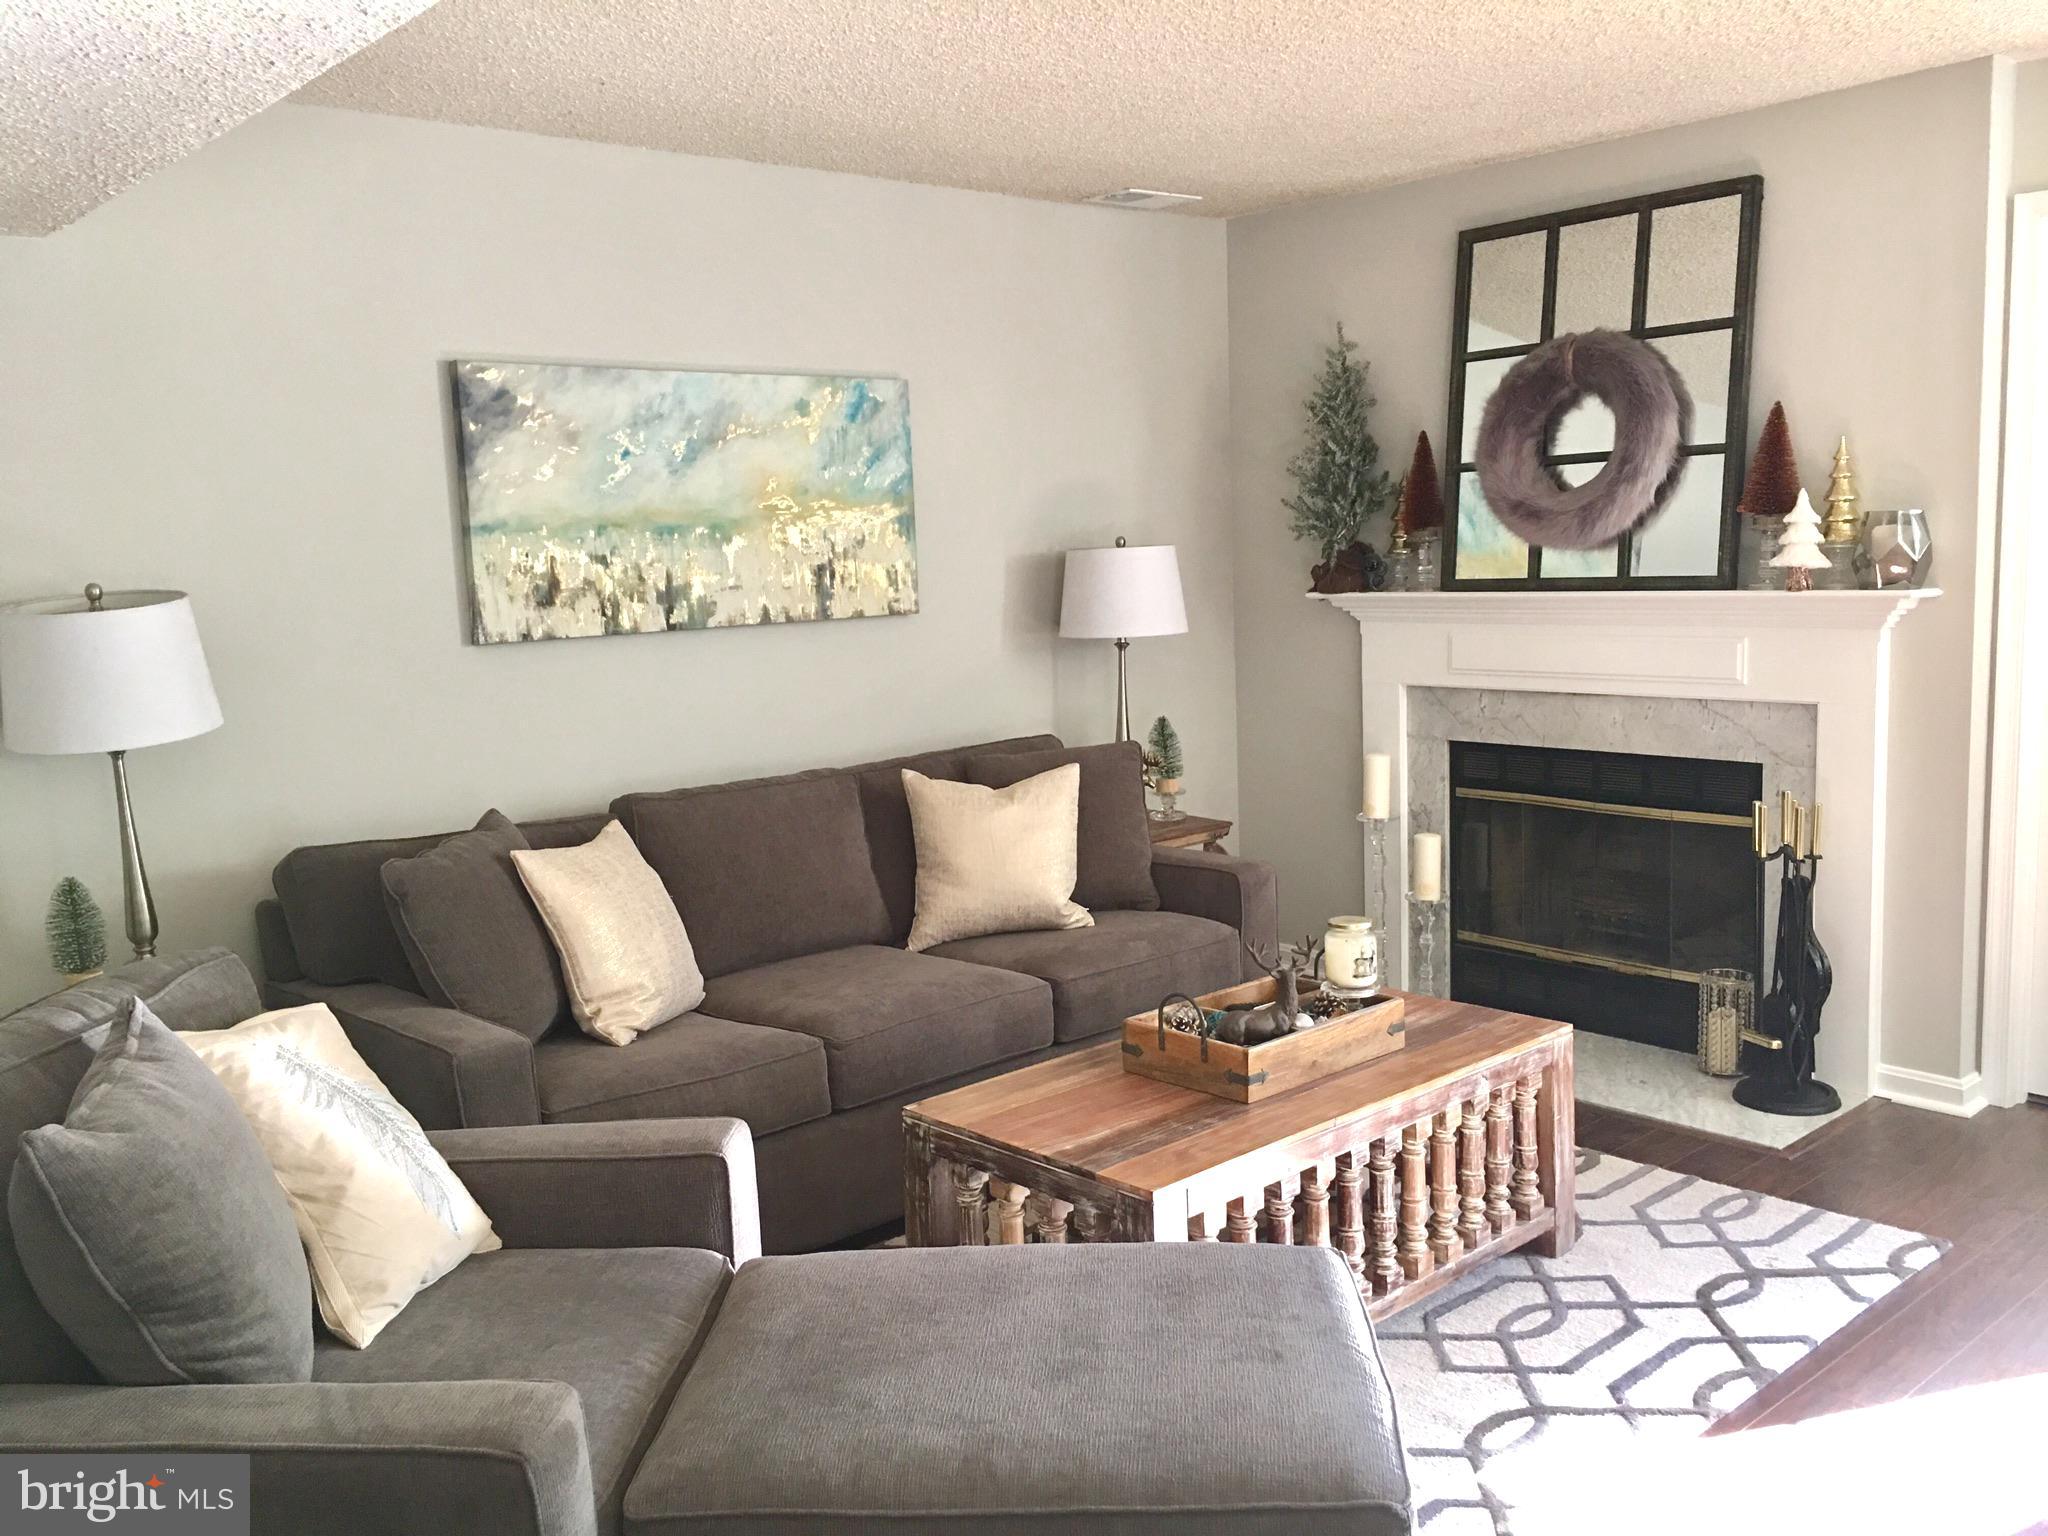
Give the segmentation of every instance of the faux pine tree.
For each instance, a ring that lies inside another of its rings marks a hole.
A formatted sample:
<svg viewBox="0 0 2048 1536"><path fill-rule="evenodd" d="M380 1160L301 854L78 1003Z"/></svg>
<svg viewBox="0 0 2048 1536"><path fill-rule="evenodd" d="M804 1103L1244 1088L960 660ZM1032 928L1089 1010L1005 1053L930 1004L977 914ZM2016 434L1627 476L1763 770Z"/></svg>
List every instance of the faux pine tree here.
<svg viewBox="0 0 2048 1536"><path fill-rule="evenodd" d="M1152 820L1164 823L1177 822L1186 816L1178 807L1183 767L1182 748L1178 734L1168 718L1162 715L1156 718L1148 734L1143 752L1146 768L1146 783L1159 798L1159 807L1148 813Z"/></svg>
<svg viewBox="0 0 2048 1536"><path fill-rule="evenodd" d="M46 932L54 969L68 977L76 978L98 973L107 959L104 915L85 886L77 878L66 876L54 889L46 916Z"/></svg>
<svg viewBox="0 0 2048 1536"><path fill-rule="evenodd" d="M1365 521L1386 506L1391 496L1391 476L1378 468L1379 448L1368 427L1367 413L1377 402L1368 390L1368 365L1353 357L1358 345L1346 337L1339 322L1336 342L1326 350L1323 371L1306 403L1307 441L1286 466L1299 490L1282 503L1292 512L1291 530L1296 538L1315 541L1323 570L1335 567L1338 554L1357 541Z"/></svg>
<svg viewBox="0 0 2048 1536"><path fill-rule="evenodd" d="M1154 773L1156 787L1176 791L1183 772L1182 746L1177 731L1168 718L1162 715L1155 720L1147 737L1147 756Z"/></svg>

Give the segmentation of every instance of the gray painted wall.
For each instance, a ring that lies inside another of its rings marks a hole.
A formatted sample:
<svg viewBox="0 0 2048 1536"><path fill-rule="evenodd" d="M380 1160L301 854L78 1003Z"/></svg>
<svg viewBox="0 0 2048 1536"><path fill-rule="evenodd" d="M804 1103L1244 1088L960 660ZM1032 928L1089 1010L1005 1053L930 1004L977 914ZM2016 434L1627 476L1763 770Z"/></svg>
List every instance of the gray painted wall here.
<svg viewBox="0 0 2048 1536"><path fill-rule="evenodd" d="M1285 461L1301 436L1300 405L1336 319L1361 343L1378 394L1377 436L1391 468L1402 472L1418 428L1442 451L1455 243L1459 229L1624 195L1762 171L1766 184L1751 397L1753 434L1773 400L1783 399L1809 488L1823 488L1836 435L1849 434L1866 506L1925 506L1939 544L1933 576L1948 596L1911 616L1896 635L1892 855L1887 876L1889 967L1882 1053L1888 1064L1952 1076L1974 1065L1977 860L1966 855L1981 682L1972 662L1986 605L1977 602L1977 532L1992 516L1986 428L1987 255L2002 248L1989 225L2005 188L1992 157L2005 132L1994 64L1980 61L1708 122L1231 222L1230 347L1236 499L1240 783L1247 851L1280 865L1283 929L1297 933L1357 904L1364 876L1355 825L1360 776L1359 629L1347 616L1302 598L1310 556L1285 533Z"/></svg>
<svg viewBox="0 0 2048 1536"><path fill-rule="evenodd" d="M2015 93L2012 178L2014 192L2048 190L2048 57L2021 63L2014 71Z"/></svg>
<svg viewBox="0 0 2048 1536"><path fill-rule="evenodd" d="M1225 236L1222 226L309 108L279 107L46 240L0 240L0 600L101 583L192 592L228 723L210 737L135 754L130 767L168 949L217 942L252 948L251 912L276 858L293 843L465 825L492 804L518 816L597 807L619 791L762 773L1030 730L1105 739L1114 695L1110 646L1056 640L1058 550L1126 536L1179 544L1194 632L1134 646L1135 714L1171 713L1187 745L1190 807L1234 815L1236 751L1226 451ZM483 648L465 645L442 361L474 356L901 375L911 380L922 609L914 618ZM48 890L66 872L87 880L118 927L119 870L105 761L0 757L0 1007L54 987L40 935Z"/></svg>

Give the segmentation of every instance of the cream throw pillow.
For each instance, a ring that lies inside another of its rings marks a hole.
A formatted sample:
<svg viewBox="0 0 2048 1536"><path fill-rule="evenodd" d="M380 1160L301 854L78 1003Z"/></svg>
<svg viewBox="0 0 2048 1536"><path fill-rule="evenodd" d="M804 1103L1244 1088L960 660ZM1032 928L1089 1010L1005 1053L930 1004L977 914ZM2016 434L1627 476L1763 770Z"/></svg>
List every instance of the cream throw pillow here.
<svg viewBox="0 0 2048 1536"><path fill-rule="evenodd" d="M574 1017L587 1034L615 1045L628 1045L641 1033L696 1008L705 998L705 982L673 899L621 824L614 819L589 844L553 850L514 849L510 855L561 957Z"/></svg>
<svg viewBox="0 0 2048 1536"><path fill-rule="evenodd" d="M1092 914L1071 900L1078 872L1077 842L1081 767L1070 763L1003 789L929 778L910 769L902 770L916 848L915 913L907 947L916 952L956 939L1001 932L1092 927Z"/></svg>
<svg viewBox="0 0 2048 1536"><path fill-rule="evenodd" d="M261 1014L225 1030L180 1032L179 1037L213 1070L252 1126L290 1205L309 1259L319 1311L329 1330L351 1346L365 1348L414 1296L473 1254L502 1246L487 1217L411 1115L396 1102L352 1046L327 1005L313 1004Z"/></svg>

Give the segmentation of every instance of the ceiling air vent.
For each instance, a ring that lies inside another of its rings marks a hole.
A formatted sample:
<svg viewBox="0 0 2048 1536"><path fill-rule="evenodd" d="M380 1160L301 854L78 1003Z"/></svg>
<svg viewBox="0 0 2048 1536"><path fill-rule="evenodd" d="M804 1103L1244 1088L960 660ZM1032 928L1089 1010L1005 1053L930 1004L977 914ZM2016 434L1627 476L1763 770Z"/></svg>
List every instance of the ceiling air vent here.
<svg viewBox="0 0 2048 1536"><path fill-rule="evenodd" d="M1200 195L1160 191L1140 188L1129 188L1101 194L1084 199L1085 203L1137 210L1155 210L1172 208L1201 201Z"/></svg>

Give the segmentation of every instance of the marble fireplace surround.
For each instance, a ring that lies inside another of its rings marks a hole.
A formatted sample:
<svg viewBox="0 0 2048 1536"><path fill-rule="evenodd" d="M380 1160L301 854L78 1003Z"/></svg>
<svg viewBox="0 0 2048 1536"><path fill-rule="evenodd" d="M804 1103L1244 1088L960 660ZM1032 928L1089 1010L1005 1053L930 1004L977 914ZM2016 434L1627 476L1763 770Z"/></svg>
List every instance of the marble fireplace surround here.
<svg viewBox="0 0 2048 1536"><path fill-rule="evenodd" d="M1869 1097L1878 1078L1883 992L1883 867L1890 630L1906 612L1938 591L1902 592L1572 592L1351 594L1317 598L1349 612L1361 626L1363 749L1393 756L1396 829L1388 839L1390 919L1406 886L1406 831L1446 829L1448 739L1727 758L1762 763L1767 796L1782 788L1825 807L1820 936L1833 961L1836 981L1819 1042L1819 1070L1850 1106ZM1413 973L1413 926L1403 923L1404 942L1390 946L1388 970L1402 986ZM1446 967L1447 937L1440 922L1435 950L1439 977Z"/></svg>
<svg viewBox="0 0 2048 1536"><path fill-rule="evenodd" d="M1810 805L1814 801L1816 708L1803 703L1626 697L1602 694L1416 687L1408 689L1407 801L1409 829L1443 832L1449 865L1449 741L1458 741L1712 759L1761 765L1764 800L1772 803L1781 789ZM1437 912L1434 992L1447 991L1449 941L1447 904ZM1765 879L1763 921L1766 956L1777 921L1778 882Z"/></svg>

